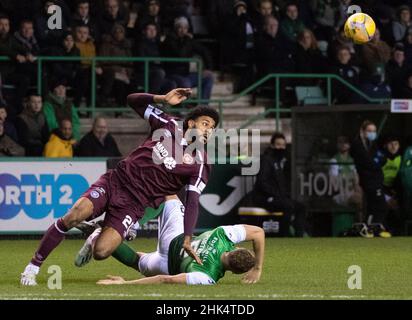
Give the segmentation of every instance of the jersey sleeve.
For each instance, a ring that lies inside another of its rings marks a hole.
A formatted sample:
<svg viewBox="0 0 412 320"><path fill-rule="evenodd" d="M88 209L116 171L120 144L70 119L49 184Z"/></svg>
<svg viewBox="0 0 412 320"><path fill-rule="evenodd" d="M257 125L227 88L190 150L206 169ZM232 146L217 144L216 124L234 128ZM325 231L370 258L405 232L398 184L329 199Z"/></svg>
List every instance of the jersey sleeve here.
<svg viewBox="0 0 412 320"><path fill-rule="evenodd" d="M186 284L191 285L211 285L215 284L215 281L206 274L202 272L191 272L186 274Z"/></svg>
<svg viewBox="0 0 412 320"><path fill-rule="evenodd" d="M184 219L184 235L192 235L197 222L198 215L199 209L199 201L200 195L206 186L210 170L210 165L203 163L197 164L194 171L195 173L190 177L188 185L186 187L186 207Z"/></svg>
<svg viewBox="0 0 412 320"><path fill-rule="evenodd" d="M156 130L156 129L160 128L169 123L172 118L171 116L165 113L154 105L154 95L148 94L138 93L128 95L127 100L128 105L132 108L143 118L148 121L150 125L152 130Z"/></svg>
<svg viewBox="0 0 412 320"><path fill-rule="evenodd" d="M242 225L234 225L230 226L222 226L223 229L227 237L235 244L242 242L246 240L246 230L244 226Z"/></svg>

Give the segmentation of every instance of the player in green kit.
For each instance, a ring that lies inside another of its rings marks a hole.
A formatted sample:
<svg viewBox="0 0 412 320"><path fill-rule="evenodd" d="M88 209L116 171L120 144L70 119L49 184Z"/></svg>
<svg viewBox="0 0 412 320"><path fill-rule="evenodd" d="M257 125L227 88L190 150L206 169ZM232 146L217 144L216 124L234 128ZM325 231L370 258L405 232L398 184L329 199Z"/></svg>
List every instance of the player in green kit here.
<svg viewBox="0 0 412 320"><path fill-rule="evenodd" d="M145 284L168 283L180 283L193 285L198 284L209 285L217 283L224 275L226 271L231 271L236 274L246 273L243 278L243 283L254 283L259 281L262 272L265 242L264 231L259 227L248 225L223 226L203 233L193 238L191 244L202 263L199 264L184 252L181 245L184 239L183 226L184 206L177 197L167 197L163 211L159 218L159 234L157 251L150 253L136 253L129 247L130 251L136 256L136 267L146 278L128 281L118 276L111 276L107 279L99 280L98 284L106 285L123 284ZM249 250L242 248L237 249L235 245L244 241L253 241L253 253Z"/></svg>

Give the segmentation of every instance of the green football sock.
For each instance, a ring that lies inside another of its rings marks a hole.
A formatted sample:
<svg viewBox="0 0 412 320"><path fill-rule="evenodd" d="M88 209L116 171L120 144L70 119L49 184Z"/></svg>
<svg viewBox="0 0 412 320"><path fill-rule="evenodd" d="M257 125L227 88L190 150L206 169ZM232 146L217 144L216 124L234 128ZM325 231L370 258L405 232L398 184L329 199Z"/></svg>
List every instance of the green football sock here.
<svg viewBox="0 0 412 320"><path fill-rule="evenodd" d="M123 264L139 271L138 266L139 257L137 253L128 245L126 241L123 241L112 254L113 257ZM157 218L163 210L164 206L163 202L157 209L151 208L146 208L144 216L139 221L140 226L144 225L148 221Z"/></svg>
<svg viewBox="0 0 412 320"><path fill-rule="evenodd" d="M138 266L139 256L124 240L117 248L112 254L113 257L123 264L139 271Z"/></svg>

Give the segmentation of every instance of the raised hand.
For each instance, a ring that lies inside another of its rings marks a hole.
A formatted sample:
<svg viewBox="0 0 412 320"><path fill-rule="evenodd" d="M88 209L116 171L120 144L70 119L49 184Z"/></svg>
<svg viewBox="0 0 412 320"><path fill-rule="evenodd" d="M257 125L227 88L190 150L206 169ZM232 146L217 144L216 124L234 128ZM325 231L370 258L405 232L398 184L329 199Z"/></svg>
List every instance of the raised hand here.
<svg viewBox="0 0 412 320"><path fill-rule="evenodd" d="M188 88L176 88L171 91L164 96L164 102L165 102L171 105L175 105L179 104L189 98L192 93L192 89Z"/></svg>

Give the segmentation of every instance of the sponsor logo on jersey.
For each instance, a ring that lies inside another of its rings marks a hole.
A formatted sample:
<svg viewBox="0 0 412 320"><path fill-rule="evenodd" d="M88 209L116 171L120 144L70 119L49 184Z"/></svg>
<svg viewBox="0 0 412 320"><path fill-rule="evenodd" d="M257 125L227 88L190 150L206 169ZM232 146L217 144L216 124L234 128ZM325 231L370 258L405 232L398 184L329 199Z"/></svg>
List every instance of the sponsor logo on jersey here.
<svg viewBox="0 0 412 320"><path fill-rule="evenodd" d="M166 157L163 162L166 168L170 170L174 169L176 166L176 162L174 158L172 157Z"/></svg>
<svg viewBox="0 0 412 320"><path fill-rule="evenodd" d="M160 142L157 142L153 149L155 153L158 157L160 159L162 159L168 157L169 153L165 146Z"/></svg>

